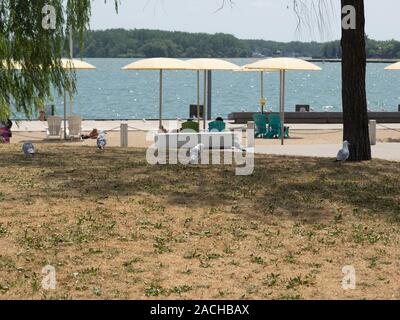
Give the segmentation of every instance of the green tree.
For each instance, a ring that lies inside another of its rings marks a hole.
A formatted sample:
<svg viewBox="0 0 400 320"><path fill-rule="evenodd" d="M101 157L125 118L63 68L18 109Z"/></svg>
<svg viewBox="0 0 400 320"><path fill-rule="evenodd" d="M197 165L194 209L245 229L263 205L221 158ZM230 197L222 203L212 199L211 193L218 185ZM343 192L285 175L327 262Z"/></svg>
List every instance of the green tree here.
<svg viewBox="0 0 400 320"><path fill-rule="evenodd" d="M341 39L342 57L342 94L343 116L344 132L342 137L350 142L350 161L358 161L371 160L371 150L369 134L366 89L366 62L367 57L366 50L367 38L365 32L365 15L364 0L341 0L342 21L342 35ZM301 13L305 13L300 9L307 4L309 9L315 11L310 15L319 19L318 26L324 28L322 11L329 10L329 0L295 0L295 8L301 19ZM345 20L347 24L343 24Z"/></svg>
<svg viewBox="0 0 400 320"><path fill-rule="evenodd" d="M371 149L369 135L368 113L366 91L366 45L365 22L365 9L363 0L341 0L342 7L351 6L355 9L355 28L342 28L342 37L341 41L342 53L342 99L343 109L344 139L350 141L350 160L355 161L371 160Z"/></svg>
<svg viewBox="0 0 400 320"><path fill-rule="evenodd" d="M91 11L91 0L37 0L33 1L19 0L1 0L0 6L0 119L5 119L11 115L10 101L14 101L16 110L30 116L36 108L40 108L43 101L51 97L51 92L54 87L60 94L65 87L71 91L75 91L75 74L70 75L61 67L61 58L68 55L65 50L67 34L71 29L80 37L81 49L83 42L83 36L88 27ZM42 11L45 5L51 5L55 9L56 21L55 29L43 29L42 21L44 17ZM13 69L15 60L21 64L22 70Z"/></svg>

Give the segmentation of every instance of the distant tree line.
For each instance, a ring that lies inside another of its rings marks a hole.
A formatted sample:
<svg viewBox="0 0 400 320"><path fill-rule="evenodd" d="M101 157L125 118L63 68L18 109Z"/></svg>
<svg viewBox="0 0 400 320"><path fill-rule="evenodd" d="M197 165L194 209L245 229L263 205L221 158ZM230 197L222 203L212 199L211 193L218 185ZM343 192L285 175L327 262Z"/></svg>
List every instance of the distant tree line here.
<svg viewBox="0 0 400 320"><path fill-rule="evenodd" d="M86 33L84 56L89 57L109 58L162 57L189 58L203 57L228 58L286 56L324 58L341 58L341 52L340 41L335 41L323 43L313 42L291 42L287 43L261 40L240 40L232 35L219 33L215 34L176 32L140 29L131 30L117 29L111 29L102 31L90 31ZM378 41L367 38L367 58L380 58L391 59L400 58L400 42L395 40L385 41ZM76 53L80 52L77 46Z"/></svg>

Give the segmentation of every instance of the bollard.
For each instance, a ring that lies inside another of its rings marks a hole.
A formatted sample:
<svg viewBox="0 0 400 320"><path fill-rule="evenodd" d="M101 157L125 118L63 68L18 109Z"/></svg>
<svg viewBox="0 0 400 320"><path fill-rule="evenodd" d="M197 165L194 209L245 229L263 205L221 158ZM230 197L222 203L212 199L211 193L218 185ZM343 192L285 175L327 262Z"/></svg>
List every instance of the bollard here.
<svg viewBox="0 0 400 320"><path fill-rule="evenodd" d="M249 121L247 124L247 148L254 148L255 146L255 140L254 136L255 126L255 122L253 121Z"/></svg>
<svg viewBox="0 0 400 320"><path fill-rule="evenodd" d="M121 124L120 131L120 145L123 149L124 148L128 147L128 124Z"/></svg>
<svg viewBox="0 0 400 320"><path fill-rule="evenodd" d="M376 129L377 121L375 120L370 120L369 123L369 133L370 141L371 145L376 145Z"/></svg>

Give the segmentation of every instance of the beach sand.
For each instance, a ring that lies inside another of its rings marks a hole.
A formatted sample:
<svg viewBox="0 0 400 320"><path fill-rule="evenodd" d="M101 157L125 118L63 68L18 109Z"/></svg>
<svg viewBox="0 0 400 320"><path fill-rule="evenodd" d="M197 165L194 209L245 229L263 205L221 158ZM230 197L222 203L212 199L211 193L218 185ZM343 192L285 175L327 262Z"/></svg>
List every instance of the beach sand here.
<svg viewBox="0 0 400 320"><path fill-rule="evenodd" d="M292 136L284 142L287 145L302 145L325 144L340 144L343 138L342 129L300 129L298 130L291 130L290 135ZM11 143L15 144L19 144L25 141L31 141L37 143L51 143L75 146L79 145L84 146L96 146L96 140L86 140L82 141L78 140L73 141L53 140L47 140L45 132L33 132L25 131L23 132L14 132L13 138L11 139ZM128 135L128 146L136 148L147 148L153 144L153 136L147 132L139 131L130 131ZM380 143L400 142L400 131L388 130L383 129L381 130L377 130L377 142ZM120 131L112 131L107 134L108 145L112 147L116 147L120 145ZM256 139L256 146L280 145L280 141L276 139ZM84 134L89 134L87 130Z"/></svg>

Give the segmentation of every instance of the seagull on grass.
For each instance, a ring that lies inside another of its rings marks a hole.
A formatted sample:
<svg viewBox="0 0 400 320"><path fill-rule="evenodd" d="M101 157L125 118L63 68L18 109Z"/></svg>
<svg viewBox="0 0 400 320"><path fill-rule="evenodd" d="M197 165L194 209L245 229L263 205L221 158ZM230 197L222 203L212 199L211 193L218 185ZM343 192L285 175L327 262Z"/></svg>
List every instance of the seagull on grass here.
<svg viewBox="0 0 400 320"><path fill-rule="evenodd" d="M105 131L101 131L97 139L97 146L99 150L104 150L107 144L106 134Z"/></svg>
<svg viewBox="0 0 400 320"><path fill-rule="evenodd" d="M204 144L200 143L202 144L199 144L192 149L190 151L190 164L199 164L199 160L201 159L201 154L204 149Z"/></svg>
<svg viewBox="0 0 400 320"><path fill-rule="evenodd" d="M340 150L339 151L336 158L336 162L343 162L348 160L350 156L350 152L349 149L350 143L347 141L345 141L344 140L342 149Z"/></svg>
<svg viewBox="0 0 400 320"><path fill-rule="evenodd" d="M25 144L24 142L22 149L26 157L33 157L35 154L35 148L32 142L26 142Z"/></svg>
<svg viewBox="0 0 400 320"><path fill-rule="evenodd" d="M238 150L244 152L246 152L246 148L242 146L240 142L238 137L236 136L235 135L234 142L234 148L232 149Z"/></svg>

